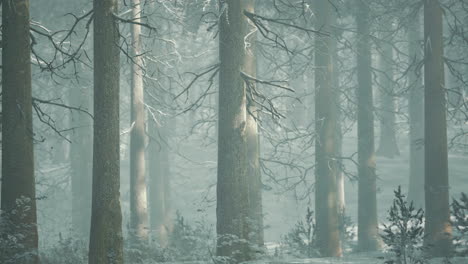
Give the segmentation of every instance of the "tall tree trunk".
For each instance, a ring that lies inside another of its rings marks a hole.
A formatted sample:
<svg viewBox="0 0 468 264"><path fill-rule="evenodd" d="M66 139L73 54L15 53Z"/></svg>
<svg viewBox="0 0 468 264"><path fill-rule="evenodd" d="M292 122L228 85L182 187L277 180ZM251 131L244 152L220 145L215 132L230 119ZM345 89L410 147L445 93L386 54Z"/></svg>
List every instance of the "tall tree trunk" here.
<svg viewBox="0 0 468 264"><path fill-rule="evenodd" d="M357 69L358 89L357 87L358 117L358 197L358 247L360 251L372 251L379 248L379 241L377 211L376 182L376 168L374 148L374 120L373 97L371 74L371 53L369 21L369 8L364 0L357 0L357 14L356 18L358 35L357 36Z"/></svg>
<svg viewBox="0 0 468 264"><path fill-rule="evenodd" d="M451 230L449 204L448 167L447 144L446 115L446 109L444 83L443 43L442 28L442 9L438 0L426 0L424 6L424 50L425 72L424 76L425 90L425 168L425 196L426 214L424 244L429 247L428 252L431 256L438 257L450 256L451 250Z"/></svg>
<svg viewBox="0 0 468 264"><path fill-rule="evenodd" d="M89 264L103 264L107 263L118 264L123 262L122 216L120 202L120 192L119 125L119 73L120 69L119 54L119 32L118 24L113 16L118 10L118 0L94 0L94 124L93 165L92 213L89 252Z"/></svg>
<svg viewBox="0 0 468 264"><path fill-rule="evenodd" d="M332 83L334 90L334 95L333 97L335 106L337 107L336 128L335 132L336 134L335 155L338 157L342 157L343 136L342 125L340 120L341 114L341 110L339 106L341 102L341 91L339 75L338 62L337 41L332 41L331 46L331 50L336 51L332 53L333 66ZM336 176L337 188L337 204L339 221L339 225L341 233L341 237L342 243L346 230L342 229L345 228L344 223L346 213L345 210L346 205L345 202L345 176L343 172L343 163L341 159L337 159L337 172ZM336 12L332 11L331 25L338 24Z"/></svg>
<svg viewBox="0 0 468 264"><path fill-rule="evenodd" d="M75 128L71 137L70 155L71 177L72 201L72 227L75 234L80 238L88 240L89 236L91 213L92 168L92 150L90 147L92 144L92 119L88 116L82 113L76 112L71 112L71 125ZM89 111L91 93L90 88L86 89L77 86L71 88L69 96L71 106L78 107Z"/></svg>
<svg viewBox="0 0 468 264"><path fill-rule="evenodd" d="M379 70L382 72L379 77L381 86L381 103L380 108L381 108L380 137L380 143L377 151L377 155L392 158L399 154L396 137L395 110L394 85L394 73L393 69L394 65L393 56L393 48L389 41L392 41L391 37L386 37L392 29L391 26L392 21L388 21L389 26L382 35L384 35L382 39L382 53L380 59L380 65Z"/></svg>
<svg viewBox="0 0 468 264"><path fill-rule="evenodd" d="M262 205L262 188L260 164L259 160L260 152L258 128L257 119L258 118L257 109L254 102L250 99L247 104L247 124L246 129L247 151L247 176L249 180L248 188L249 212L249 221L251 222L250 231L251 236L249 239L256 248L253 248L253 252L261 252L264 244L263 212ZM257 72L256 49L257 36L255 28L251 27L246 30L252 31L245 40L248 45L242 68L245 73L251 76L255 77ZM245 4L244 9L251 13L255 12L255 0L250 0ZM250 85L255 86L256 84L251 81Z"/></svg>
<svg viewBox="0 0 468 264"><path fill-rule="evenodd" d="M316 168L315 197L317 242L321 256L328 257L332 256L334 257L342 255L340 238L338 212L337 189L337 184L338 164L336 161L336 153L337 135L336 133L338 108L336 104L335 94L333 83L333 75L332 52L336 52L331 50L333 39L332 37L317 37L315 41L316 50L315 53L315 65L316 69L315 80L316 93L315 112L315 126L317 137L315 145ZM317 17L317 28L328 32L331 28L331 4L327 1L319 1L316 3Z"/></svg>
<svg viewBox="0 0 468 264"><path fill-rule="evenodd" d="M140 0L132 0L132 16L135 23L131 25L132 47L131 84L131 122L130 145L130 231L133 241L144 244L148 243L149 219L148 221L147 199L146 170L145 165L145 116L144 103L143 80L143 64L141 44L141 25L137 24L141 22L141 5Z"/></svg>
<svg viewBox="0 0 468 264"><path fill-rule="evenodd" d="M217 257L227 257L229 262L241 262L250 260L248 240L250 231L248 227L249 199L248 185L249 183L247 165L247 133L246 84L241 75L243 68L247 51L244 47L244 39L251 29L243 12L252 3L249 1L227 0L221 8L221 15L219 23L219 52L220 60L219 83L219 117L217 195Z"/></svg>
<svg viewBox="0 0 468 264"><path fill-rule="evenodd" d="M2 258L13 260L17 263L38 263L38 241L34 167L32 115L31 76L29 9L29 0L18 0L16 1L3 1L2 10L2 137L2 174L1 209L4 214L1 220L7 223L1 231L1 237L15 237L19 240L11 250L7 250Z"/></svg>
<svg viewBox="0 0 468 264"><path fill-rule="evenodd" d="M410 130L409 135L410 161L409 189L408 194L408 200L413 202L416 207L424 208L424 99L424 92L422 84L422 74L418 70L417 65L421 59L422 51L420 44L421 40L421 31L420 16L418 15L412 19L408 28L409 56L411 66L408 79L410 87L408 103L409 107Z"/></svg>

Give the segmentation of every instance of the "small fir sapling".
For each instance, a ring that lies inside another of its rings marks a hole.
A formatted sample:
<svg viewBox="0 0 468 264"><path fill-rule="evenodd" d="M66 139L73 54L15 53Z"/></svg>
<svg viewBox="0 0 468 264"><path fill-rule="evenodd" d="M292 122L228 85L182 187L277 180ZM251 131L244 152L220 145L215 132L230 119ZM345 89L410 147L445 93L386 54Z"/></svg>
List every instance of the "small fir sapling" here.
<svg viewBox="0 0 468 264"><path fill-rule="evenodd" d="M315 223L314 218L314 212L308 207L306 213L305 221L299 220L295 225L288 234L282 237L282 247L286 254L290 254L294 256L301 257L318 257L319 254L316 243Z"/></svg>
<svg viewBox="0 0 468 264"><path fill-rule="evenodd" d="M339 224L340 238L342 242L342 244L350 246L352 241L354 240L355 236L354 228L355 226L350 216L348 216L343 212L339 214Z"/></svg>
<svg viewBox="0 0 468 264"><path fill-rule="evenodd" d="M169 238L169 247L172 252L172 259L183 261L196 261L209 259L211 252L214 252L215 242L212 227L203 222L196 222L194 225L187 222L185 218L177 210L173 229Z"/></svg>
<svg viewBox="0 0 468 264"><path fill-rule="evenodd" d="M395 253L397 259L384 262L387 263L397 263L401 264L416 263L423 263L423 258L421 254L421 247L424 229L423 225L424 211L421 209L416 209L412 202L408 203L405 195L402 193L400 185L397 190L394 191L395 198L387 216L388 224L383 224L384 228L381 237L391 252Z"/></svg>

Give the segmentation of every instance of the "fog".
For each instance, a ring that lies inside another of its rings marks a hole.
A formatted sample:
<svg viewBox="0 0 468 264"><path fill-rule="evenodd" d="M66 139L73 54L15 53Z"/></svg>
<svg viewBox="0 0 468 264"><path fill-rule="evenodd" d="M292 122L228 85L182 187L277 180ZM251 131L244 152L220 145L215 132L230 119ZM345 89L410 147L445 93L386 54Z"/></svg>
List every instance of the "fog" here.
<svg viewBox="0 0 468 264"><path fill-rule="evenodd" d="M468 104L468 2L457 0L394 1L280 0L89 0L20 0L2 2L2 66L0 263L193 263L466 263L468 259Z"/></svg>

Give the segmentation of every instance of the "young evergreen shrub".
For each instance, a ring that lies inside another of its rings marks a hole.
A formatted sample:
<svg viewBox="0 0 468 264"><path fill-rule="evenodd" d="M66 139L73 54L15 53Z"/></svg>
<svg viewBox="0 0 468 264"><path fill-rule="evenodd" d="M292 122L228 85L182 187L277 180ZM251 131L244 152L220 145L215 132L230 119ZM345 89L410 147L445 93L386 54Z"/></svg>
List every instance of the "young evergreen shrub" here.
<svg viewBox="0 0 468 264"><path fill-rule="evenodd" d="M454 228L455 226L454 239L455 249L457 254L463 256L463 257L468 256L468 197L465 193L461 193L460 200L454 199L452 203L452 224Z"/></svg>
<svg viewBox="0 0 468 264"><path fill-rule="evenodd" d="M295 257L318 257L319 254L316 242L315 224L314 217L314 212L307 207L306 215L304 220L299 220L291 230L291 231L284 236L282 236L281 249L282 252L278 254L276 252L275 254L280 255L282 254L291 255Z"/></svg>
<svg viewBox="0 0 468 264"><path fill-rule="evenodd" d="M59 242L53 247L42 251L40 259L42 264L79 264L88 262L88 245L85 241L71 237L63 238L59 232Z"/></svg>
<svg viewBox="0 0 468 264"><path fill-rule="evenodd" d="M407 203L406 196L402 193L400 185L397 190L394 191L395 198L387 216L388 223L382 225L384 226L383 233L381 236L386 245L388 246L390 251L394 253L396 258L387 261L384 263L390 263L409 264L424 263L422 252L422 244L424 228L423 223L424 213L422 209L416 209L412 203Z"/></svg>
<svg viewBox="0 0 468 264"><path fill-rule="evenodd" d="M347 216L344 212L340 213L339 214L339 227L340 237L342 244L343 248L347 248L352 250L353 246L352 241L353 243L356 234L355 233L354 228L355 226L351 218L352 217Z"/></svg>
<svg viewBox="0 0 468 264"><path fill-rule="evenodd" d="M17 208L8 212L0 211L0 263L4 264L15 263L25 263L30 262L37 257L37 250L29 251L24 250L25 246L22 242L28 235L29 230L33 228L32 224L22 223L22 221L26 216L26 212L30 210L30 198L22 197L16 200Z"/></svg>
<svg viewBox="0 0 468 264"><path fill-rule="evenodd" d="M190 261L209 260L215 246L215 240L213 234L213 230L203 222L198 222L194 224L188 223L182 215L177 210L173 230L169 238L169 248L172 259L178 261Z"/></svg>

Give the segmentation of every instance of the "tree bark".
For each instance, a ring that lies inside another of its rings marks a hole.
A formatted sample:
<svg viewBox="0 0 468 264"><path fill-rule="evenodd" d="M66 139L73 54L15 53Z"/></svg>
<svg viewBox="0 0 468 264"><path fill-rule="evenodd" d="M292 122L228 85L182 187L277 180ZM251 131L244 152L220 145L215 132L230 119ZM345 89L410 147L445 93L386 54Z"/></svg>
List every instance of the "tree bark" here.
<svg viewBox="0 0 468 264"><path fill-rule="evenodd" d="M94 126L93 159L93 175L92 208L89 254L89 264L116 264L123 263L122 219L119 190L120 186L119 129L119 73L120 69L119 54L119 32L118 24L113 15L118 11L118 0L94 0Z"/></svg>
<svg viewBox="0 0 468 264"><path fill-rule="evenodd" d="M413 202L416 207L424 208L424 123L424 90L422 84L422 73L418 71L417 65L421 59L422 51L420 44L421 40L420 17L418 14L410 24L408 28L409 54L410 64L411 62L408 79L410 87L408 102L409 108L410 130L409 134L410 162L409 188L408 195L408 200Z"/></svg>
<svg viewBox="0 0 468 264"><path fill-rule="evenodd" d="M374 119L373 96L371 74L371 60L369 18L369 8L363 0L357 0L357 14L356 18L358 35L357 46L357 69L358 89L357 87L358 117L358 197L358 249L361 251L373 251L379 249L379 241L377 211L376 182L376 168L374 148Z"/></svg>
<svg viewBox="0 0 468 264"><path fill-rule="evenodd" d="M33 143L31 83L30 37L29 14L29 0L18 0L16 1L3 1L2 10L2 137L2 175L1 208L3 212L2 219L6 224L0 235L16 237L18 246L6 251L7 255L1 258L15 259L15 263L38 263L38 241L35 185Z"/></svg>
<svg viewBox="0 0 468 264"><path fill-rule="evenodd" d="M258 128L257 120L258 116L257 112L258 110L255 104L252 100L249 100L247 104L247 124L246 128L247 148L247 176L249 180L248 189L249 210L250 234L249 241L251 241L252 253L261 252L263 248L264 244L263 211L262 206L262 188L260 164L259 158L260 156L260 152ZM243 72L251 76L256 77L257 68L256 53L257 32L255 28L251 27L247 29L251 32L245 40L247 44L246 53L243 65ZM255 0L250 0L245 3L244 9L249 12L254 13L255 11ZM251 81L250 85L255 86L256 84Z"/></svg>
<svg viewBox="0 0 468 264"><path fill-rule="evenodd" d="M437 0L426 0L424 4L424 50L425 72L424 76L425 90L425 168L425 197L426 213L424 245L428 247L427 253L434 257L444 257L450 255L452 242L449 205L448 167L447 144L446 111L446 106L444 86L443 38L442 33L442 8Z"/></svg>
<svg viewBox="0 0 468 264"><path fill-rule="evenodd" d="M316 50L315 53L315 65L316 69L315 80L316 93L315 112L315 128L317 136L315 144L316 169L315 174L315 198L317 239L317 243L321 256L326 257L338 257L342 255L340 239L338 211L337 188L337 176L339 169L336 159L337 153L337 137L336 130L338 126L337 122L338 110L335 97L336 95L333 84L333 77L334 72L331 53L335 50L330 50L332 46L333 37L317 37L315 41ZM329 32L331 28L331 4L327 1L318 1L316 4L317 28Z"/></svg>
<svg viewBox="0 0 468 264"><path fill-rule="evenodd" d="M219 114L217 193L217 257L224 257L227 261L236 263L250 260L249 251L249 226L248 222L249 210L248 174L247 153L247 123L246 84L241 74L248 51L244 47L244 39L251 29L243 12L249 5L249 1L227 0L221 8L222 12L219 23L219 54L220 58L219 81Z"/></svg>
<svg viewBox="0 0 468 264"><path fill-rule="evenodd" d="M331 48L334 52L332 53L333 67L332 84L334 88L334 103L337 108L336 126L335 135L336 136L335 153L337 157L342 157L343 135L341 120L341 108L339 107L341 102L341 91L339 75L338 62L337 41L332 41ZM341 234L340 233L342 244L345 233L344 227L344 222L346 214L345 191L345 176L343 172L343 167L344 165L341 159L337 159L337 173L336 177L337 187L337 203L339 223ZM332 11L332 20L331 24L337 24L338 27L337 14Z"/></svg>
<svg viewBox="0 0 468 264"><path fill-rule="evenodd" d="M380 65L379 69L381 73L379 77L381 86L381 106L380 104L381 111L380 134L380 143L376 154L378 155L390 158L399 155L396 137L395 112L394 83L393 58L393 49L390 43L392 39L385 36L382 39L382 53L380 57ZM383 34L387 34L391 29L391 25L392 21L388 21L389 26L386 29Z"/></svg>
<svg viewBox="0 0 468 264"><path fill-rule="evenodd" d="M133 242L143 244L148 243L149 222L147 204L146 166L145 161L145 114L144 103L143 80L143 64L140 34L141 36L141 25L136 23L141 23L141 5L140 0L132 0L132 16L135 23L131 25L132 47L131 84L131 119L130 148L130 232Z"/></svg>

